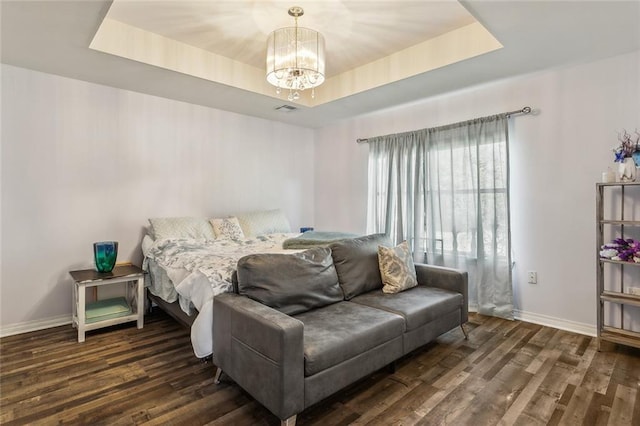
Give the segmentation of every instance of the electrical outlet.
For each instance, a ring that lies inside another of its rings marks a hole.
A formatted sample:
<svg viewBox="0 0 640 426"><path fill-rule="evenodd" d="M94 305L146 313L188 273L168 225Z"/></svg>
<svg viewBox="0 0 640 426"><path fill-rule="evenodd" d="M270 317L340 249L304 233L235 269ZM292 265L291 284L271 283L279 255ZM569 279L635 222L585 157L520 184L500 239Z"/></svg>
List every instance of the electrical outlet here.
<svg viewBox="0 0 640 426"><path fill-rule="evenodd" d="M528 283L533 284L537 284L537 272L533 271L529 271L528 274Z"/></svg>

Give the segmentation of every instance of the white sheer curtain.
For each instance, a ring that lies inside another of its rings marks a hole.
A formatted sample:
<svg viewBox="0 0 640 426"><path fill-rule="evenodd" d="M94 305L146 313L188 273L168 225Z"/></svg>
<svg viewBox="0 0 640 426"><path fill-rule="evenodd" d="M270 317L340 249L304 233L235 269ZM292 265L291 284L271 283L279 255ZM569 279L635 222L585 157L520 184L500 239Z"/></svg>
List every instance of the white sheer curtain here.
<svg viewBox="0 0 640 426"><path fill-rule="evenodd" d="M509 213L508 118L504 115L496 115L447 126L369 139L369 181L368 232L385 232L397 243L406 240L412 249L416 261L458 268L468 271L470 308L484 314L512 319L513 315Z"/></svg>

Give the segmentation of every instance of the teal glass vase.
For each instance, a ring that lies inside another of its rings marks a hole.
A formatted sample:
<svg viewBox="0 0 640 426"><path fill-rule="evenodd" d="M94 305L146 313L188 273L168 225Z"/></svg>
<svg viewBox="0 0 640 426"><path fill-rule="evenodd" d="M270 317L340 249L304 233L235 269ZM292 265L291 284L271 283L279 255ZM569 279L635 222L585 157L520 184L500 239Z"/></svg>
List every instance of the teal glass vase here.
<svg viewBox="0 0 640 426"><path fill-rule="evenodd" d="M94 257L96 270L99 272L111 272L115 265L117 257L118 247L118 242L112 241L106 241L104 242L97 242L93 244L94 250Z"/></svg>

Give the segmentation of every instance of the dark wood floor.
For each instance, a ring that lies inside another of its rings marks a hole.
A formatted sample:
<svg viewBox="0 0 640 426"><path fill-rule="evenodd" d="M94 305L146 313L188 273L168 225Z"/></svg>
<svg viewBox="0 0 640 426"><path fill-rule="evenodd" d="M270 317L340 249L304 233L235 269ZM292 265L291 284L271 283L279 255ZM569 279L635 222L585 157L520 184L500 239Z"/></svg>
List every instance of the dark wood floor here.
<svg viewBox="0 0 640 426"><path fill-rule="evenodd" d="M401 360L395 373L380 371L307 410L298 417L298 425L335 425L358 424L385 425L538 425L640 425L640 351L629 348L612 346L610 350L598 352L593 338L522 322L472 315L468 328L470 337L465 341L460 330L455 330ZM160 311L146 317L144 329L137 330L134 324L89 332L85 343L77 344L75 330L66 326L0 339L0 423L4 425L21 424L82 424L127 425L131 424L216 425L278 425L279 420L230 381L218 386L213 384L214 365L195 359L189 343L189 332Z"/></svg>

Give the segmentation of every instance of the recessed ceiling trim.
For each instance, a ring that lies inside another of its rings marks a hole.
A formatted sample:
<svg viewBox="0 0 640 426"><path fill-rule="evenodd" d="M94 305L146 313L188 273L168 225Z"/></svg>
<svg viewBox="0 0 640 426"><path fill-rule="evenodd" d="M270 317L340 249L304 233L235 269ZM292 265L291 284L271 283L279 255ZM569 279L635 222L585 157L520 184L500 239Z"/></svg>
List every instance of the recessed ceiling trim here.
<svg viewBox="0 0 640 426"><path fill-rule="evenodd" d="M99 27L89 47L95 50L163 68L245 90L273 97L273 87L265 82L263 70L172 39L153 33L138 28L106 17ZM303 98L299 103L306 104Z"/></svg>
<svg viewBox="0 0 640 426"><path fill-rule="evenodd" d="M108 13L97 31L89 47L95 50L189 75L274 98L280 98L265 80L265 70L128 24L111 18ZM473 22L387 56L329 78L313 98L304 91L294 104L310 107L324 104L424 73L502 48L501 44L479 22Z"/></svg>
<svg viewBox="0 0 640 426"><path fill-rule="evenodd" d="M349 95L355 94L430 71L502 48L502 44L480 24L476 22L444 34L349 71L329 79L316 94L316 105L336 100Z"/></svg>

